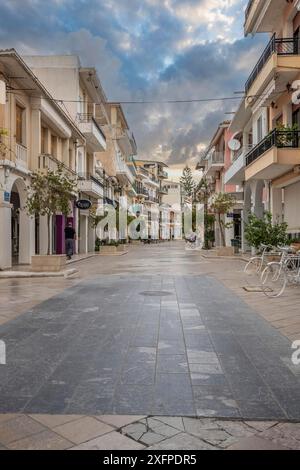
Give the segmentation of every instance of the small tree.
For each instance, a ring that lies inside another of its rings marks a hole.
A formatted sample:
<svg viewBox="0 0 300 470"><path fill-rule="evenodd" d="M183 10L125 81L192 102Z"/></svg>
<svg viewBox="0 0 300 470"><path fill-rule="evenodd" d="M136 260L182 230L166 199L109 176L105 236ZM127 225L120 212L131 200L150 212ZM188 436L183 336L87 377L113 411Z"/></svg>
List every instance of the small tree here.
<svg viewBox="0 0 300 470"><path fill-rule="evenodd" d="M225 229L231 227L233 223L225 223L222 217L232 209L236 202L235 198L232 194L228 193L219 193L214 196L211 206L212 211L215 213L220 232L222 246L226 246L225 233Z"/></svg>
<svg viewBox="0 0 300 470"><path fill-rule="evenodd" d="M257 217L255 214L250 213L248 217L248 221L245 225L245 237L249 244L257 249L263 244L270 245L276 247L281 245L285 245L288 241L288 237L287 232L288 224L284 222L273 223L272 219L272 215L270 212L266 212L262 218Z"/></svg>
<svg viewBox="0 0 300 470"><path fill-rule="evenodd" d="M211 234L211 225L212 227L211 219L209 216L209 212L208 207L209 199L212 194L212 188L210 182L206 178L202 178L195 189L195 197L196 201L202 203L204 207L204 248L208 250L210 246Z"/></svg>
<svg viewBox="0 0 300 470"><path fill-rule="evenodd" d="M192 170L187 166L186 166L183 171L182 177L180 178L180 182L183 187L185 194L188 198L193 198L194 195L195 185L192 174Z"/></svg>
<svg viewBox="0 0 300 470"><path fill-rule="evenodd" d="M64 173L63 166L59 165L57 171L48 170L47 173L33 172L31 178L31 184L27 188L27 199L25 208L30 216L38 215L47 217L48 239L48 243L47 254L50 255L50 225L51 217L60 212L61 213L66 216L70 213L70 201L72 194L76 189L76 181L71 179Z"/></svg>

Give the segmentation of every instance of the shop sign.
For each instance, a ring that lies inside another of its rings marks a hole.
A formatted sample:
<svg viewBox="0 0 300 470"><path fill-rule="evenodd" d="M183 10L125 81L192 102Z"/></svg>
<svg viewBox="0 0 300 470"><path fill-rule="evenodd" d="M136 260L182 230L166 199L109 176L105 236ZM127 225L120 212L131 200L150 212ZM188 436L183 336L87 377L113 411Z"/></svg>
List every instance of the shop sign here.
<svg viewBox="0 0 300 470"><path fill-rule="evenodd" d="M77 208L82 210L86 210L90 209L92 205L91 201L83 199L76 201L75 205L76 205Z"/></svg>

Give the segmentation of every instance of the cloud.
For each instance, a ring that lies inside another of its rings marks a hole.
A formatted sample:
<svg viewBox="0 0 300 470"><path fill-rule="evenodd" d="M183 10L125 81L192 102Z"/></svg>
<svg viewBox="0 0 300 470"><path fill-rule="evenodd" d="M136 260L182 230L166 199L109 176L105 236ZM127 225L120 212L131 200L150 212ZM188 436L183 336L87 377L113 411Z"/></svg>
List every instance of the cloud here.
<svg viewBox="0 0 300 470"><path fill-rule="evenodd" d="M143 0L126 0L53 0L49 3L42 0L2 0L1 5L0 28L0 48L14 47L22 54L78 54L83 65L96 66L108 98L112 100L143 100L158 101L230 96L237 90L242 89L263 45L266 41L264 37L244 39L242 30L243 13L247 0ZM162 159L171 164L181 164L186 161L195 162L200 150L207 144L220 121L224 120L226 111L231 111L237 107L237 102L217 102L186 104L169 104L129 105L124 108L137 141L140 157Z"/></svg>

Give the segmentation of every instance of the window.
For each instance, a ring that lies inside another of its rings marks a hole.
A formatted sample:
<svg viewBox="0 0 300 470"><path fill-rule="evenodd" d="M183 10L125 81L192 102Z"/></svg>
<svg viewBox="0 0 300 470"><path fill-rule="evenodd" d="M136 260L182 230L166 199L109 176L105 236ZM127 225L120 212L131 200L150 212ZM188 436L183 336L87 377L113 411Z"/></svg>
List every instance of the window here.
<svg viewBox="0 0 300 470"><path fill-rule="evenodd" d="M23 120L24 113L24 109L20 106L17 103L16 108L16 140L17 144L23 145L24 141L24 118Z"/></svg>

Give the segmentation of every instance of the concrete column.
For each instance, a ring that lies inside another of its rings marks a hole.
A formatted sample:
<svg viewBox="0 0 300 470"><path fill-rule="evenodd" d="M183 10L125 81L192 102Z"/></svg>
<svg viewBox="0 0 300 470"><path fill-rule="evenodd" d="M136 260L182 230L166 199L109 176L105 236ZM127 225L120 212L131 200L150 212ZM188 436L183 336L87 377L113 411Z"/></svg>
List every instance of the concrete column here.
<svg viewBox="0 0 300 470"><path fill-rule="evenodd" d="M247 224L248 220L249 213L251 212L251 186L247 183L244 189L244 203L242 211L242 224L241 228L242 246L242 252L246 252L250 250L250 248L245 237L245 228Z"/></svg>
<svg viewBox="0 0 300 470"><path fill-rule="evenodd" d="M95 247L96 235L95 230L91 225L92 220L91 218L87 218L88 220L88 252L93 252L95 251Z"/></svg>
<svg viewBox="0 0 300 470"><path fill-rule="evenodd" d="M273 218L273 221L280 222L282 221L283 210L282 197L282 189L280 188L271 188L271 193L270 210L272 214Z"/></svg>
<svg viewBox="0 0 300 470"><path fill-rule="evenodd" d="M40 216L39 232L40 242L40 254L43 255L47 255L48 245L48 231L47 220L47 216ZM50 254L52 254L52 220L50 220Z"/></svg>
<svg viewBox="0 0 300 470"><path fill-rule="evenodd" d="M263 182L258 180L259 181L255 181L251 182L251 210L257 217L262 218L264 214L263 193Z"/></svg>
<svg viewBox="0 0 300 470"><path fill-rule="evenodd" d="M270 200L271 196L270 191L271 193L270 184L271 186L271 181L269 180L265 180L264 182L264 186L266 197L266 199L264 203L264 209L269 212L271 209L271 202Z"/></svg>
<svg viewBox="0 0 300 470"><path fill-rule="evenodd" d="M35 253L35 219L28 216L25 210L20 210L19 222L20 226L19 245L19 264L31 264L31 258Z"/></svg>
<svg viewBox="0 0 300 470"><path fill-rule="evenodd" d="M79 249L81 254L84 254L88 252L88 217L84 215L80 215L80 234Z"/></svg>
<svg viewBox="0 0 300 470"><path fill-rule="evenodd" d="M31 149L32 147L31 154L31 165L33 169L37 169L38 168L39 156L41 153L41 113L40 109L32 109L31 116L31 127L32 131L31 142L32 144Z"/></svg>
<svg viewBox="0 0 300 470"><path fill-rule="evenodd" d="M46 255L47 253L48 234L47 229L47 217L45 216L40 216L39 219L39 254L42 255Z"/></svg>
<svg viewBox="0 0 300 470"><path fill-rule="evenodd" d="M69 161L69 139L63 139L62 142L62 161L65 165L69 166L70 162Z"/></svg>
<svg viewBox="0 0 300 470"><path fill-rule="evenodd" d="M0 248L1 246L0 253L0 269L6 269L12 267L11 237L11 214L12 204L0 202Z"/></svg>

